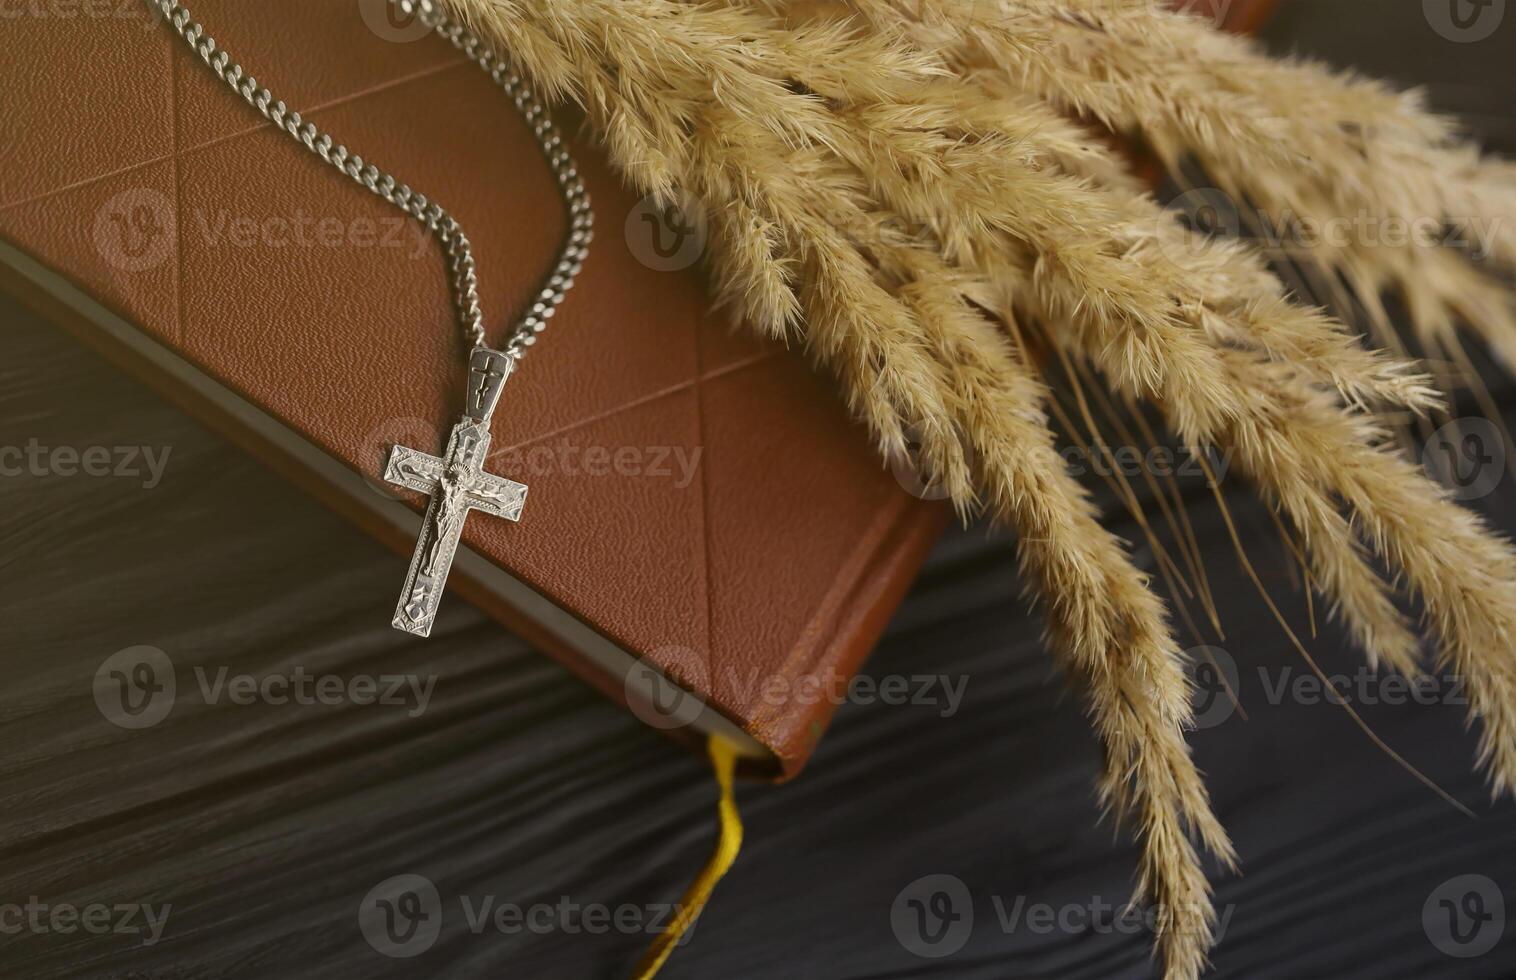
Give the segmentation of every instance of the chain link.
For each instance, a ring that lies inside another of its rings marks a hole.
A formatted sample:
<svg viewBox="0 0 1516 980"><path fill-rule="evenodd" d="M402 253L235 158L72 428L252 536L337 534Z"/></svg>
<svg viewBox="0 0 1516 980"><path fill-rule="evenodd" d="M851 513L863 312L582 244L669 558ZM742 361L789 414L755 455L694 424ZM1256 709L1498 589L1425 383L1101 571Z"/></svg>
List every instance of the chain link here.
<svg viewBox="0 0 1516 980"><path fill-rule="evenodd" d="M487 346L472 248L460 224L443 207L362 159L286 106L229 56L177 0L148 0L214 73L273 124L352 179L422 223L437 236L449 260L455 301L469 347ZM480 66L509 95L535 135L558 182L570 215L568 236L556 266L503 349L518 360L545 329L581 270L593 236L593 215L589 195L560 134L540 100L519 75L480 38L441 11L434 0L388 0L403 16L415 16Z"/></svg>

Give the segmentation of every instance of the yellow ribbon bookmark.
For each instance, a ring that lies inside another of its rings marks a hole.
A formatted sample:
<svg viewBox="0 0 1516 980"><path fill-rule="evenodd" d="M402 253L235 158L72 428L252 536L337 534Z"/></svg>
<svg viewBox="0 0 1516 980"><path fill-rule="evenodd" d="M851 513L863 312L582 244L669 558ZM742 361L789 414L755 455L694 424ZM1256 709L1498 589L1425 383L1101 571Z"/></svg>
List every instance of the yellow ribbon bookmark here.
<svg viewBox="0 0 1516 980"><path fill-rule="evenodd" d="M741 848L743 829L735 800L733 787L737 756L733 745L720 737L712 734L707 747L719 787L719 834L716 849L706 866L691 884L678 905L675 918L644 955L633 972L633 980L651 980L664 965L683 936L699 916L716 885L732 866Z"/></svg>

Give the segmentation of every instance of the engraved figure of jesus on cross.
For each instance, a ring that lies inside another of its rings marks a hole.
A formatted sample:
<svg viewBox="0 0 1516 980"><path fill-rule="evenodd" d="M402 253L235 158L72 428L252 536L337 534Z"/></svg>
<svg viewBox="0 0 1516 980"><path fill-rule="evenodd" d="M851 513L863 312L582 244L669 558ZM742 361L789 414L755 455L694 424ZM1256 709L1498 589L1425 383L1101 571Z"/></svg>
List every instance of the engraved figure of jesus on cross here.
<svg viewBox="0 0 1516 980"><path fill-rule="evenodd" d="M443 458L397 445L391 450L384 476L387 481L430 495L431 499L392 625L398 629L424 637L429 635L468 513L477 510L518 522L524 505L527 486L483 472L490 442L490 420L515 362L511 356L481 347L472 351L469 364L469 380L464 417L454 426Z"/></svg>

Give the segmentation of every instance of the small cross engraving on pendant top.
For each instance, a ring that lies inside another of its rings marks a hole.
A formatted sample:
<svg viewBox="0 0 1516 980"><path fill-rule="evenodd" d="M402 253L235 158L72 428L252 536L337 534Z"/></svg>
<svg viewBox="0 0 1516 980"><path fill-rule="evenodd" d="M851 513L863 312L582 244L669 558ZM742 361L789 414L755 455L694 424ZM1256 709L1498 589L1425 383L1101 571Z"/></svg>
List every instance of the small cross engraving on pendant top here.
<svg viewBox="0 0 1516 980"><path fill-rule="evenodd" d="M474 509L518 522L524 505L527 486L482 471L490 443L490 420L515 362L511 356L481 347L471 353L465 415L453 429L442 458L398 445L392 449L384 474L387 481L430 495L431 499L405 584L392 623L396 628L422 637L429 636L466 519Z"/></svg>

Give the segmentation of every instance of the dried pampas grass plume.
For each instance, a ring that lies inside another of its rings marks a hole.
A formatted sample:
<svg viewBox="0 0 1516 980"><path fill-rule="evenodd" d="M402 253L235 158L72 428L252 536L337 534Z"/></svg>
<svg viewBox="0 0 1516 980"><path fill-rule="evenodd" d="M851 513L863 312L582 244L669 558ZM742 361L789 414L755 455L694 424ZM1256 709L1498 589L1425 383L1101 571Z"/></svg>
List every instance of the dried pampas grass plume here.
<svg viewBox="0 0 1516 980"><path fill-rule="evenodd" d="M1300 60L1282 61L1264 56L1253 41L1213 30L1201 20L1176 14L1157 0L907 0L893 6L927 12L909 19L915 30L973 13L972 28L958 32L946 55L957 66L993 65L1012 86L1060 108L1139 136L1177 176L1192 161L1229 197L1246 223L1256 224L1279 254L1344 277L1362 294L1391 290L1402 295L1429 355L1446 356L1457 324L1465 323L1516 366L1516 312L1504 287L1486 270L1439 245L1456 236L1472 254L1508 266L1516 261L1516 182L1507 163L1482 160L1476 149L1460 140L1453 122L1428 112L1423 97ZM1345 217L1370 226L1344 240L1321 231Z"/></svg>
<svg viewBox="0 0 1516 980"><path fill-rule="evenodd" d="M1193 235L1149 197L1083 119L1140 135L1176 173L1194 160L1238 201L1322 219L1347 212L1466 225L1478 217L1506 231L1489 238L1492 262L1516 265L1516 186L1507 167L1482 160L1412 98L1306 64L1276 62L1150 0L857 0L844 4L763 0L445 0L453 11L491 38L547 95L581 104L627 178L643 192L693 197L712 224L711 267L721 298L761 333L798 341L833 374L885 454L918 440L921 460L964 513L983 511L1016 531L1029 589L1045 609L1051 646L1083 693L1105 750L1101 800L1141 841L1138 897L1155 905L1165 975L1182 980L1203 972L1215 919L1199 847L1229 866L1236 860L1182 736L1192 717L1180 653L1163 604L1056 455L1051 384L1073 380L1090 431L1095 430L1082 385L1098 373L1123 402L1153 404L1188 447L1227 451L1296 535L1309 577L1371 660L1410 674L1421 669L1420 643L1378 561L1419 597L1442 660L1466 678L1481 731L1480 761L1498 792L1516 785L1516 552L1396 453L1374 409L1429 413L1441 398L1421 369L1399 356L1369 349L1327 312L1299 305L1254 248ZM1321 246L1308 257L1371 300L1385 287L1405 293L1429 348L1453 345L1452 326L1466 318L1496 348L1516 353L1509 298L1482 269L1438 247L1374 248Z"/></svg>

